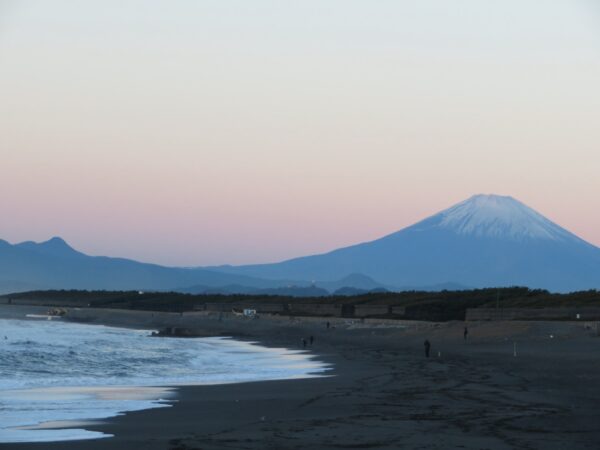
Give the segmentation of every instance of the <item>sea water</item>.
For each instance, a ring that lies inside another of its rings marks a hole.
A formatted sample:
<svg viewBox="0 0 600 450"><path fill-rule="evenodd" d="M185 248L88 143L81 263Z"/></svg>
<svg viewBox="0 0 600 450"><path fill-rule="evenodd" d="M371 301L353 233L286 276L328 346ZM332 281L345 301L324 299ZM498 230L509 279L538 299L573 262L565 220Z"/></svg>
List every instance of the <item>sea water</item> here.
<svg viewBox="0 0 600 450"><path fill-rule="evenodd" d="M172 386L183 385L228 383L309 377L326 371L328 367L303 352L280 348L267 348L251 343L224 338L162 338L150 337L152 331L128 329L54 321L0 319L0 442L33 442L104 438L109 435L84 429L86 424L130 411L171 406L174 394Z"/></svg>

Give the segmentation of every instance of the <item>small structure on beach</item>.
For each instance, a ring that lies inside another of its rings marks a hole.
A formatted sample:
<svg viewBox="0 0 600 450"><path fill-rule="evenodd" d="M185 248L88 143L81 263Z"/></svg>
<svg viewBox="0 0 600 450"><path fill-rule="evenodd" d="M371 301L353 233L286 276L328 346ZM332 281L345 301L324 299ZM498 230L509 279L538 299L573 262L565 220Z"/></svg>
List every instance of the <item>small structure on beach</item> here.
<svg viewBox="0 0 600 450"><path fill-rule="evenodd" d="M257 312L255 309L244 309L243 311L243 315L246 317L252 317L256 316Z"/></svg>

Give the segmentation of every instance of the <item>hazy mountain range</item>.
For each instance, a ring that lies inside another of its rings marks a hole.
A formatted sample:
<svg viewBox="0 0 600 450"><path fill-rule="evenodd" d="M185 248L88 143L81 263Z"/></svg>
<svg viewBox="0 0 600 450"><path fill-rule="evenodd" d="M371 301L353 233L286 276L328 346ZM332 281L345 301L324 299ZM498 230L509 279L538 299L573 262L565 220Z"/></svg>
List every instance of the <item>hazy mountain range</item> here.
<svg viewBox="0 0 600 450"><path fill-rule="evenodd" d="M272 264L199 268L172 268L120 258L94 257L78 252L58 237L42 243L26 242L12 245L0 239L0 292L55 288L96 289L174 290L197 293L207 292L297 295L323 295L329 292L352 293L381 289L422 289L433 290L518 285L560 292L600 288L600 249L584 241L513 198L490 195L477 195L411 226L377 240L335 250L329 253L298 258Z"/></svg>

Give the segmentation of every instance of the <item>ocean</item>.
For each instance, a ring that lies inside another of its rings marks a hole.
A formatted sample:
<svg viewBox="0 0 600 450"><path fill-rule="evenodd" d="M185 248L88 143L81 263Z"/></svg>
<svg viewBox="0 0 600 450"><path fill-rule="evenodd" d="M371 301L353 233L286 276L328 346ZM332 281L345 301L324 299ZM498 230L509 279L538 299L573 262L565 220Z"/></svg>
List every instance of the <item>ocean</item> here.
<svg viewBox="0 0 600 450"><path fill-rule="evenodd" d="M280 348L270 348L226 338L166 338L150 337L152 330L137 330L72 323L61 321L0 319L0 442L35 442L106 438L111 435L85 430L86 423L112 417L130 411L171 406L176 399L172 386L183 385L216 384L311 377L318 376L328 370L327 365L315 360L305 352Z"/></svg>

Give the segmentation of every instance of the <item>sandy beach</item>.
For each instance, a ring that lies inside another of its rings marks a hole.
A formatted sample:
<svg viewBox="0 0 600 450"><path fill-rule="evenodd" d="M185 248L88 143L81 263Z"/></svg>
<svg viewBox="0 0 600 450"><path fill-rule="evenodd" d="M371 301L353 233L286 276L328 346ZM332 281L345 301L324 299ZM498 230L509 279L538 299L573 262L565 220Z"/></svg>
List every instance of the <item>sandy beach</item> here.
<svg viewBox="0 0 600 450"><path fill-rule="evenodd" d="M318 359L333 364L332 376L307 379L209 386L178 387L174 407L133 412L85 427L116 436L108 439L50 443L0 444L0 449L161 449L180 450L203 449L319 449L370 448L393 449L600 449L600 387L600 340L593 324L574 322L470 322L468 340L463 339L464 322L443 323L407 322L393 326L386 324L334 321L330 330L325 327L326 320L261 319L257 320L227 319L216 322L203 317L145 313L91 312L87 315L98 318L94 322L136 327L158 326L171 323L193 325L209 334L220 334L258 341L263 345L301 348L301 338L316 337L310 350ZM22 314L23 309L2 306L1 316ZM432 341L431 358L425 358L423 348L424 339Z"/></svg>

